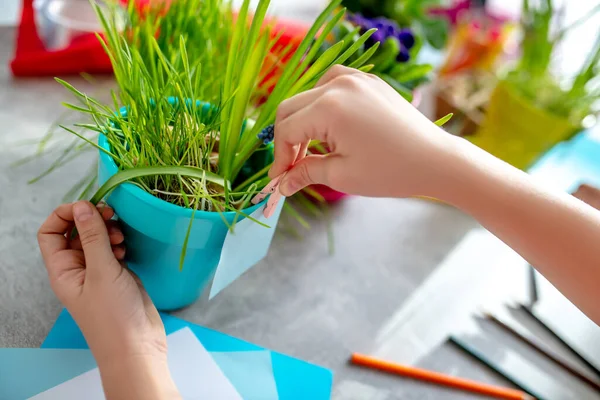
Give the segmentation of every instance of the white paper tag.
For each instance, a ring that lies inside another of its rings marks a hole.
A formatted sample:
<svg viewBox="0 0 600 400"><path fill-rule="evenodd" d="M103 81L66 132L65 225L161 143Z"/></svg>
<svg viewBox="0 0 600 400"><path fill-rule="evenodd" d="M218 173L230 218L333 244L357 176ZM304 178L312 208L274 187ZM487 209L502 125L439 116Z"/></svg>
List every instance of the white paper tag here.
<svg viewBox="0 0 600 400"><path fill-rule="evenodd" d="M211 299L230 284L267 255L285 200L283 197L278 203L273 215L269 218L264 217L264 206L251 213L251 217L269 226L269 228L262 226L247 218L236 223L233 234L230 230L225 239L219 263L210 289L209 299Z"/></svg>

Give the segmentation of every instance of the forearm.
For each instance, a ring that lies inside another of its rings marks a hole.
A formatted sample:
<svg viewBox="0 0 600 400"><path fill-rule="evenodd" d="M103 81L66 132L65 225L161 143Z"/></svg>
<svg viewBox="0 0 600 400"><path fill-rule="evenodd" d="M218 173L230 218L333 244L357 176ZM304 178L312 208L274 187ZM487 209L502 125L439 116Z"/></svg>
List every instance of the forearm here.
<svg viewBox="0 0 600 400"><path fill-rule="evenodd" d="M160 360L153 358L140 357L134 359L105 363L99 367L105 394L108 400L177 400L182 399L171 377L166 360Z"/></svg>
<svg viewBox="0 0 600 400"><path fill-rule="evenodd" d="M534 182L530 176L498 160L461 139L452 139L449 143L455 150L446 153L443 164L448 166L444 172L445 178L436 196L471 215L533 265L566 296L595 322L600 323L600 296L597 290L600 279L600 212L565 193L550 192Z"/></svg>

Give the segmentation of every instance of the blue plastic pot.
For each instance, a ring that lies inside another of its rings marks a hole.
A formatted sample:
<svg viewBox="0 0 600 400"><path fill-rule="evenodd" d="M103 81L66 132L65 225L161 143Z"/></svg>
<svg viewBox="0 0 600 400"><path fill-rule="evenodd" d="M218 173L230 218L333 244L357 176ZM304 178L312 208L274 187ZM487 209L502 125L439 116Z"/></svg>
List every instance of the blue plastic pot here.
<svg viewBox="0 0 600 400"><path fill-rule="evenodd" d="M184 265L180 271L179 263L185 236L192 216L192 210L166 202L148 193L134 184L126 183L117 187L108 197L107 202L115 211L119 218L127 243L127 261L129 268L138 275L158 310L174 310L188 306L197 300L215 273L228 229L222 219L223 214L229 223L234 220L236 212L228 212L220 214L216 212L196 211L190 233ZM118 169L113 159L104 152L100 152L98 177L101 185L110 177L117 173ZM105 136L99 135L99 145L107 150L111 148ZM264 202L244 210L245 214L250 214L264 204Z"/></svg>

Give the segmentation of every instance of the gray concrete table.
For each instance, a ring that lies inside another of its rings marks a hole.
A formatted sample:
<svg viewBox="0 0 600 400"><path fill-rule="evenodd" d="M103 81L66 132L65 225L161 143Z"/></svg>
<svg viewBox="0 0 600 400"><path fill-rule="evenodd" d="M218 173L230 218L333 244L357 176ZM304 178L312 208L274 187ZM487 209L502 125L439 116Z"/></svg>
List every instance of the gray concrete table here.
<svg viewBox="0 0 600 400"><path fill-rule="evenodd" d="M374 338L404 301L431 273L468 230L476 225L471 219L450 207L418 200L367 199L355 197L345 200L333 209L336 250L333 256L328 255L324 223L316 221L304 240L300 241L278 231L267 258L209 303L205 298L190 307L175 314L180 317L252 342L332 369L335 374L334 398L386 399L413 398L471 398L466 395L453 393L397 378L349 367L346 361L353 350L368 353L375 347ZM15 169L10 164L33 153L34 147L18 143L42 136L63 110L60 102L70 100L70 95L51 79L12 79L7 65L12 53L14 29L0 26L0 255L0 347L38 347L49 331L62 307L50 289L34 236L38 227L84 170L92 165L95 156L84 156L32 186L27 181L49 166L53 157L43 157ZM482 370L448 346L442 346L419 363L439 370L492 382L504 382ZM68 78L80 89L91 92L108 88L114 83L105 76L92 85L78 78ZM431 315L445 312L442 306Z"/></svg>

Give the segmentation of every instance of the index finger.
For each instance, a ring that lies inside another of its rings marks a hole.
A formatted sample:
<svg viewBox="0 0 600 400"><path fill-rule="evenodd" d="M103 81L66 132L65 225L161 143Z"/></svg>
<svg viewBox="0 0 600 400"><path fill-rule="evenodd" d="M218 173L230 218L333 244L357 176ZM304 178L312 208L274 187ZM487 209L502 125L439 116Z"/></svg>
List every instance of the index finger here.
<svg viewBox="0 0 600 400"><path fill-rule="evenodd" d="M72 209L72 204L63 204L54 210L52 213L41 226L38 232L38 241L43 258L46 260L57 252L68 248L68 241L65 235L74 225L74 219Z"/></svg>
<svg viewBox="0 0 600 400"><path fill-rule="evenodd" d="M327 142L327 138L325 126L327 124L322 119L323 110L319 100L315 102L281 121L276 123L275 130L274 153L274 160L269 175L272 179L285 172L304 157L306 150L311 139Z"/></svg>

